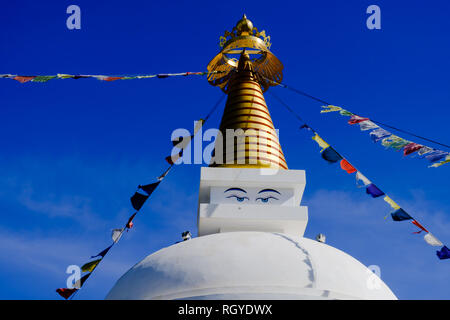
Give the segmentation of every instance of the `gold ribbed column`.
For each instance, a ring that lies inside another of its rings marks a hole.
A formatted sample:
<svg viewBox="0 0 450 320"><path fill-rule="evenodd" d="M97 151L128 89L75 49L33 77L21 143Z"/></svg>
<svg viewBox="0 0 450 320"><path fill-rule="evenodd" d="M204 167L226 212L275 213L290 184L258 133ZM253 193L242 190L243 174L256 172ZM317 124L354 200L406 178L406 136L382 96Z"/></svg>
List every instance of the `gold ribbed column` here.
<svg viewBox="0 0 450 320"><path fill-rule="evenodd" d="M216 140L215 150L210 167L267 168L288 169L285 158L280 145L279 140L263 95L261 87L256 78L253 69L252 63L248 54L244 51L240 57L237 70L230 78L228 92L228 96L224 112L219 129L222 134L223 142L221 143ZM234 132L236 136L231 136L229 132ZM238 134L244 132L244 136Z"/></svg>

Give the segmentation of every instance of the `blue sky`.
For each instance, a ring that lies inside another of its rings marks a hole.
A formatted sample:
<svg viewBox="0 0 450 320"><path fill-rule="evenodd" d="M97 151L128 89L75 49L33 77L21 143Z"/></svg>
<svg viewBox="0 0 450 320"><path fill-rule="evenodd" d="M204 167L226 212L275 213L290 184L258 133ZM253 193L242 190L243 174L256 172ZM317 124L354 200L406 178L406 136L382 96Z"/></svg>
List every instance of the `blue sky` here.
<svg viewBox="0 0 450 320"><path fill-rule="evenodd" d="M449 2L441 0L430 5L420 1L302 1L283 2L261 1L257 3L198 1L24 1L2 2L0 13L0 73L27 74L147 74L206 70L206 65L219 51L218 38L246 13L258 29L265 29L272 39L271 51L284 63L284 82L354 112L450 144L448 129L450 86ZM152 182L166 167L164 157L171 151L170 134L176 128L192 128L193 121L204 116L221 95L220 90L209 85L204 77L192 77L104 82L93 79L71 80L53 80L46 83L20 83L5 78L0 83L0 210L0 299L59 299L54 290L65 285L65 269L70 264L81 264L110 244L110 230L122 226L133 212L129 200L137 185ZM280 131L280 140L289 168L306 170L307 184L302 205L309 205L309 223L305 236L312 238L318 233L325 233L329 244L350 254L366 265L380 265L382 278L400 299L449 299L449 261L436 259L435 248L426 244L411 223L382 219L391 209L380 199L372 199L355 186L354 177L320 159L319 149L307 132L298 131L299 124L271 95L265 95L275 124ZM448 195L449 165L430 169L426 160L409 157L372 143L368 135L345 123L347 119L336 114L319 114L320 104L281 88L272 88L273 92L294 108L326 140L443 242L450 244L450 201ZM176 166L135 219L135 226L108 255L77 296L81 299L103 299L120 275L150 253L179 241L181 232L189 229L195 236L200 165ZM81 7L81 30L68 30L66 8L73 3ZM371 3L381 7L381 30L368 30L366 9ZM223 104L205 127L218 127ZM421 143L418 139L400 134L405 138Z"/></svg>

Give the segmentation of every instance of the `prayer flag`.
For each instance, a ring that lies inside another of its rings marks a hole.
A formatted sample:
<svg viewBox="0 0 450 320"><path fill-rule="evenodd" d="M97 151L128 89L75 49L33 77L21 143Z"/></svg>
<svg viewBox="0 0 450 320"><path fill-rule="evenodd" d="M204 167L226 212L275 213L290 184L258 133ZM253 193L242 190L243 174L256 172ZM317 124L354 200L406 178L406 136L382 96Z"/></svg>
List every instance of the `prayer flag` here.
<svg viewBox="0 0 450 320"><path fill-rule="evenodd" d="M386 202L395 210L401 209L400 208L400 206L396 203L388 196L387 195L382 199Z"/></svg>
<svg viewBox="0 0 450 320"><path fill-rule="evenodd" d="M354 114L346 110L343 109L340 111L340 115L345 116L351 116Z"/></svg>
<svg viewBox="0 0 450 320"><path fill-rule="evenodd" d="M392 136L387 137L382 140L382 145L386 147L387 148L392 148L398 150L399 150L411 142L406 140L405 140L402 138L395 135L390 135Z"/></svg>
<svg viewBox="0 0 450 320"><path fill-rule="evenodd" d="M371 121L369 120L366 121L363 121L359 123L360 129L361 131L365 131L375 129L380 127Z"/></svg>
<svg viewBox="0 0 450 320"><path fill-rule="evenodd" d="M408 144L403 148L403 152L404 156L406 156L417 151L423 147L422 145L412 142Z"/></svg>
<svg viewBox="0 0 450 320"><path fill-rule="evenodd" d="M439 150L436 150L432 152L424 157L432 163L436 162L445 158L450 153Z"/></svg>
<svg viewBox="0 0 450 320"><path fill-rule="evenodd" d="M111 236L114 243L117 243L120 239L123 233L124 229L123 228L121 229L113 229L112 232Z"/></svg>
<svg viewBox="0 0 450 320"><path fill-rule="evenodd" d="M133 214L129 219L126 225L126 228L131 229L133 227L133 223L132 221L136 215L137 213L137 212Z"/></svg>
<svg viewBox="0 0 450 320"><path fill-rule="evenodd" d="M340 107L331 105L326 105L328 106L322 106L320 107L324 109L319 112L321 113L325 113L339 111L344 110Z"/></svg>
<svg viewBox="0 0 450 320"><path fill-rule="evenodd" d="M346 171L350 174L355 172L357 171L346 159L342 159L340 162L341 168Z"/></svg>
<svg viewBox="0 0 450 320"><path fill-rule="evenodd" d="M328 143L326 143L316 132L315 136L312 137L313 140L317 142L318 145L322 148L321 152L330 146Z"/></svg>
<svg viewBox="0 0 450 320"><path fill-rule="evenodd" d="M443 245L441 241L439 240L430 233L428 233L424 235L424 240L429 244L432 246L441 246Z"/></svg>
<svg viewBox="0 0 450 320"><path fill-rule="evenodd" d="M57 77L61 79L67 79L75 77L73 76L75 75L65 74L57 74Z"/></svg>
<svg viewBox="0 0 450 320"><path fill-rule="evenodd" d="M139 211L149 196L141 194L142 193L135 192L135 194L130 198L132 205L135 210Z"/></svg>
<svg viewBox="0 0 450 320"><path fill-rule="evenodd" d="M371 183L366 188L366 193L371 195L374 198L376 198L384 195L385 193L378 188L375 184Z"/></svg>
<svg viewBox="0 0 450 320"><path fill-rule="evenodd" d="M410 215L401 208L398 209L392 213L391 214L393 220L396 221L402 221L406 220L413 219Z"/></svg>
<svg viewBox="0 0 450 320"><path fill-rule="evenodd" d="M352 115L349 121L347 122L352 125L355 124L365 121L369 120L369 118L366 118L355 115Z"/></svg>
<svg viewBox="0 0 450 320"><path fill-rule="evenodd" d="M424 231L428 233L428 230L423 227L418 221L414 220L411 222L422 230L418 231L418 232L413 232L416 234L420 233L422 231Z"/></svg>
<svg viewBox="0 0 450 320"><path fill-rule="evenodd" d="M337 162L342 159L344 159L330 146L329 145L321 154L323 159L331 163L333 163Z"/></svg>
<svg viewBox="0 0 450 320"><path fill-rule="evenodd" d="M159 181L162 181L171 169L172 167L171 165L164 173L157 178Z"/></svg>
<svg viewBox="0 0 450 320"><path fill-rule="evenodd" d="M67 299L75 293L78 289L76 288L58 288L60 289L56 289L56 292L62 297L67 300Z"/></svg>
<svg viewBox="0 0 450 320"><path fill-rule="evenodd" d="M99 80L108 81L113 81L118 80L124 78L122 77L117 77L105 76L107 77L103 77L103 78Z"/></svg>
<svg viewBox="0 0 450 320"><path fill-rule="evenodd" d="M46 82L52 79L56 78L56 76L37 76L33 79L31 80L34 82Z"/></svg>
<svg viewBox="0 0 450 320"><path fill-rule="evenodd" d="M85 264L81 267L82 272L92 272L96 267L102 259L99 259L92 261Z"/></svg>
<svg viewBox="0 0 450 320"><path fill-rule="evenodd" d="M304 125L300 126L300 129L305 129L311 131L313 130L306 124L302 124Z"/></svg>
<svg viewBox="0 0 450 320"><path fill-rule="evenodd" d="M430 166L428 167L438 167L442 165L450 162L450 155L447 155L444 160L433 164Z"/></svg>
<svg viewBox="0 0 450 320"><path fill-rule="evenodd" d="M114 245L111 245L105 249L98 254L94 256L91 256L91 258L93 258L101 256L103 258L111 248Z"/></svg>
<svg viewBox="0 0 450 320"><path fill-rule="evenodd" d="M379 128L370 132L369 134L371 138L375 143L381 140L386 137L387 137L391 135L391 133L381 128Z"/></svg>
<svg viewBox="0 0 450 320"><path fill-rule="evenodd" d="M145 185L139 185L139 189L140 188L148 194L149 197L156 188L159 185L160 181L154 183Z"/></svg>
<svg viewBox="0 0 450 320"><path fill-rule="evenodd" d="M445 259L449 259L450 257L450 252L449 248L448 248L445 246L443 246L440 251L438 251L436 252L438 257L440 257L438 258L442 260Z"/></svg>
<svg viewBox="0 0 450 320"><path fill-rule="evenodd" d="M361 182L363 183L365 187L366 186L371 184L371 181L365 177L362 173L358 171L356 174L356 178L357 186L361 186L359 185L359 181L363 181Z"/></svg>
<svg viewBox="0 0 450 320"><path fill-rule="evenodd" d="M32 80L37 76L17 76L12 79L19 81L20 83L24 83Z"/></svg>
<svg viewBox="0 0 450 320"><path fill-rule="evenodd" d="M423 146L422 148L418 150L418 154L421 156L425 154L430 153L432 150L433 152L433 149L426 146Z"/></svg>
<svg viewBox="0 0 450 320"><path fill-rule="evenodd" d="M156 76L159 78L165 78L169 77L169 74L157 74Z"/></svg>

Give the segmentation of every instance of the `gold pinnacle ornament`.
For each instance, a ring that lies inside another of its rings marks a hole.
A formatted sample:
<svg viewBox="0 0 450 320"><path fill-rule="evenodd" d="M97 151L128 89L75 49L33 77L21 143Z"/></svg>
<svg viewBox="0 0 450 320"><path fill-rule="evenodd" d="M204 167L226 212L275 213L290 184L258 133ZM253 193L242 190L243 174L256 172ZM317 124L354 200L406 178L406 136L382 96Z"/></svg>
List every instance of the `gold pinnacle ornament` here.
<svg viewBox="0 0 450 320"><path fill-rule="evenodd" d="M264 92L270 87L277 84L272 81L281 82L283 66L281 62L271 53L269 49L271 45L270 40L270 36L266 36L265 30L258 32L257 28L253 27L253 23L244 14L243 18L238 22L231 32L225 31L224 36L220 37L220 45L222 49L210 62L207 67L208 73L208 80L213 86L218 86L227 94L229 90L229 79L233 71L237 69L238 63L238 59L232 55L241 54L245 48L247 53L255 56L252 60L253 69Z"/></svg>
<svg viewBox="0 0 450 320"><path fill-rule="evenodd" d="M220 87L228 96L224 112L219 129L223 140L216 139L214 154L210 167L261 168L288 169L279 141L277 132L274 126L264 98L263 94L271 85L275 85L272 81L281 82L283 65L268 49L270 45L270 38L266 36L264 31L258 32L249 19L244 16L230 32L225 32L225 36L221 38L222 51L209 63L208 68L209 73L208 80L212 85ZM239 61L230 55L239 54ZM222 71L220 74L210 74L214 71ZM257 56L252 59L250 55Z"/></svg>

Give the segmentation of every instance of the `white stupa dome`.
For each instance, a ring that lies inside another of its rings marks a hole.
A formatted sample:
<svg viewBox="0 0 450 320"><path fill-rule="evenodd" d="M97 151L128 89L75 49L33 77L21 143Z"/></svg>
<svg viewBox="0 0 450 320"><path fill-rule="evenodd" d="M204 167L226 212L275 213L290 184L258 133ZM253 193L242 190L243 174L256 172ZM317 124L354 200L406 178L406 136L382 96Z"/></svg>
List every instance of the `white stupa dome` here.
<svg viewBox="0 0 450 320"><path fill-rule="evenodd" d="M357 260L345 253L328 245L307 238L290 236L278 233L242 231L236 232L218 233L191 239L160 250L148 256L123 275L108 294L106 299L397 299L391 290L371 271Z"/></svg>

